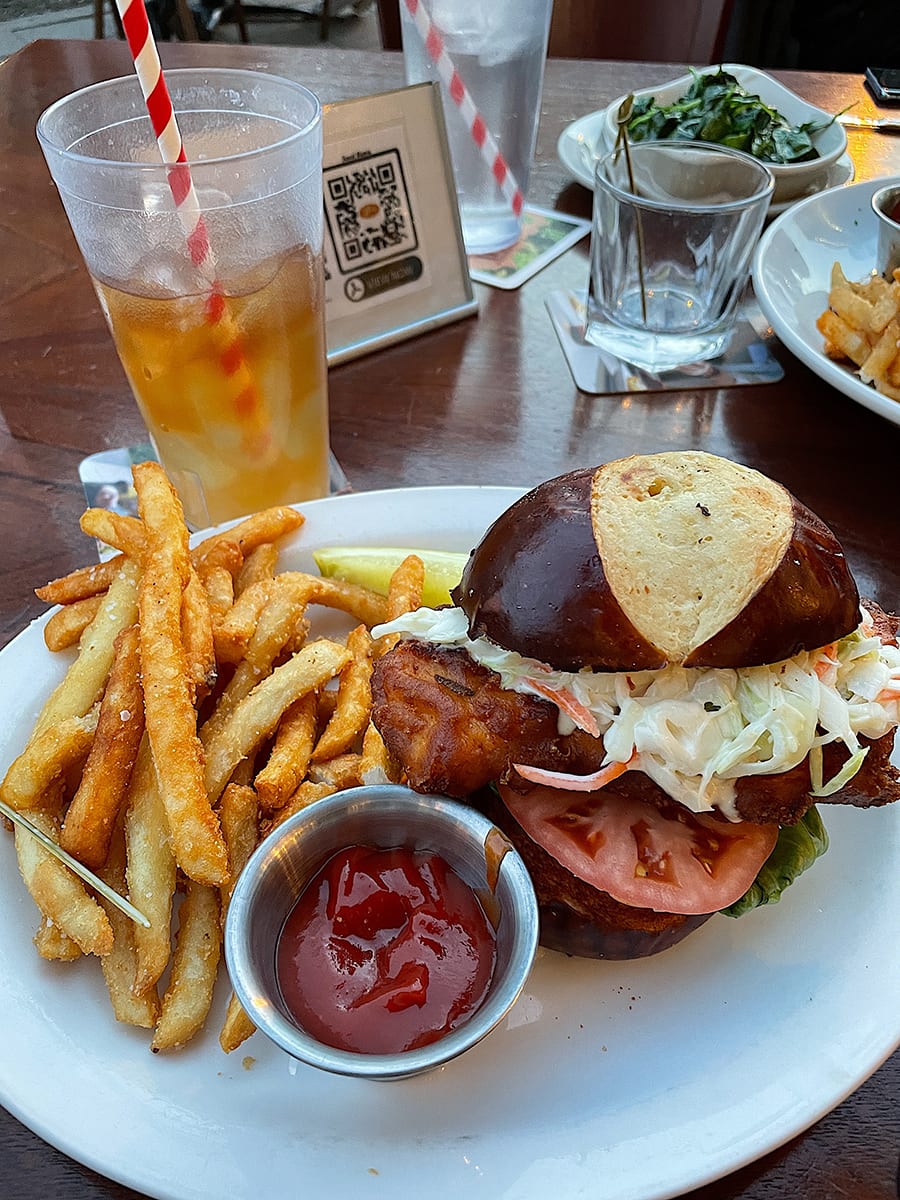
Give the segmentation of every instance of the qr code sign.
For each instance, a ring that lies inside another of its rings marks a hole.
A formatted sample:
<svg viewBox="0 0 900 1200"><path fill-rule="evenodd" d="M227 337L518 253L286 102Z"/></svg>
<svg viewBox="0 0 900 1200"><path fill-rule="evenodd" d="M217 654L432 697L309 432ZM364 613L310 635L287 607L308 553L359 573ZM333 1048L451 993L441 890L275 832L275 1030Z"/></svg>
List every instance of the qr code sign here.
<svg viewBox="0 0 900 1200"><path fill-rule="evenodd" d="M335 165L325 170L325 198L326 216L341 273L346 274L415 250L418 243L400 156L395 148Z"/></svg>

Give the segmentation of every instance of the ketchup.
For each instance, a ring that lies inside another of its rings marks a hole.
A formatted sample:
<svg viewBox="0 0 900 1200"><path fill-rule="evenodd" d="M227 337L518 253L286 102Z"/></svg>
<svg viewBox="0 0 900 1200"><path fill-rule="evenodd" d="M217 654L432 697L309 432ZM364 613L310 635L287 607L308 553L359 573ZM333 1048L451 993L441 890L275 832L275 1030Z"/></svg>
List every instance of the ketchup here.
<svg viewBox="0 0 900 1200"><path fill-rule="evenodd" d="M900 200L898 200L889 211L887 210L887 216L892 220L900 224Z"/></svg>
<svg viewBox="0 0 900 1200"><path fill-rule="evenodd" d="M486 997L496 959L496 938L475 893L436 852L351 846L334 855L303 890L282 931L276 953L276 971L284 1002L302 1028L321 1042L339 1049L371 1054L394 1053L426 1045L462 1024Z"/></svg>

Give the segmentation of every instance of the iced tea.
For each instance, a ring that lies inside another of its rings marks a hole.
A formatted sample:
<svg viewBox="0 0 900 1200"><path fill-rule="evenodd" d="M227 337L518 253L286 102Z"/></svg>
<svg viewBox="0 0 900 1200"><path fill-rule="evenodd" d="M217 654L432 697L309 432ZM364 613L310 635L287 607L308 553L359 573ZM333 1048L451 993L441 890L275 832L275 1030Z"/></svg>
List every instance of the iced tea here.
<svg viewBox="0 0 900 1200"><path fill-rule="evenodd" d="M160 458L179 490L188 520L196 526L211 524L263 507L326 495L329 487L327 395L321 261L303 246L265 262L238 281L223 281L228 322L237 333L246 368L255 390L263 439L238 400L234 379L223 364L221 334L214 331L207 311L208 293L178 296L149 294L147 285L124 287L93 279L126 373Z"/></svg>

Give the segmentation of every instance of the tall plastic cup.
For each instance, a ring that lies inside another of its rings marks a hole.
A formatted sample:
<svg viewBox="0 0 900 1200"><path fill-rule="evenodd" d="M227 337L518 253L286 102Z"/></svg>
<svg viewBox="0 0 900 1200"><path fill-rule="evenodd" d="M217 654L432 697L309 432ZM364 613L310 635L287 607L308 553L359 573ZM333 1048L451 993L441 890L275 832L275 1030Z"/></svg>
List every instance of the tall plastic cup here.
<svg viewBox="0 0 900 1200"><path fill-rule="evenodd" d="M510 187L504 187L490 158L484 153L485 132L496 142L505 167L524 197L535 150L552 5L552 0L400 0L401 23L407 84L438 80L440 84L466 250L470 253L491 253L515 243L521 230L521 214L510 201ZM448 79L438 60L438 50L444 51L455 72L455 79ZM461 103L464 88L467 99Z"/></svg>
<svg viewBox="0 0 900 1200"><path fill-rule="evenodd" d="M111 330L121 360L156 450L181 496L188 521L197 527L219 522L265 506L327 495L330 486L324 318L321 106L315 95L300 85L275 76L230 69L168 71L166 75L210 244L216 277L210 278L210 263L195 264L173 198L169 169L162 164L137 77L131 76L91 86L57 101L38 120L38 137Z"/></svg>

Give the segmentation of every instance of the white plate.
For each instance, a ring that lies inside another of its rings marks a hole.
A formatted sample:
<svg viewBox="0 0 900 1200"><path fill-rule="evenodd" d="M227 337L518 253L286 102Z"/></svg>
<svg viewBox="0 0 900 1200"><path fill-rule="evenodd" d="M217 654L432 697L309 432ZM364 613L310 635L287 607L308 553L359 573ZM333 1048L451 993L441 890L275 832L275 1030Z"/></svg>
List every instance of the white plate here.
<svg viewBox="0 0 900 1200"><path fill-rule="evenodd" d="M592 191L594 184L594 168L597 158L611 148L606 135L606 120L607 108L579 118L564 129L558 140L557 153L562 164L572 177ZM853 179L855 168L849 154L844 154L829 167L824 177L816 180L810 185L809 194L815 194L847 183ZM788 200L770 203L768 213L770 217L780 215L804 198L806 194Z"/></svg>
<svg viewBox="0 0 900 1200"><path fill-rule="evenodd" d="M498 1197L521 1200L615 1194L617 1200L661 1200L726 1174L790 1139L841 1101L885 1059L900 1041L900 959L894 951L900 892L900 806L867 812L825 809L833 849L774 906L736 921L716 916L683 944L654 959L621 964L576 960L542 950L525 993L506 1022L475 1049L434 1074L398 1083L369 1083L297 1068L258 1034L231 1057L222 1055L216 1037L227 996L223 987L206 1036L179 1054L154 1057L145 1032L115 1026L95 963L47 964L30 944L36 913L16 873L11 836L0 838L0 1010L3 1014L0 1102L45 1139L107 1176L165 1200L278 1200L282 1197L428 1196L434 1200ZM519 493L514 489L434 488L336 497L303 506L309 521L284 556L285 566L310 566L309 548L334 541L467 548ZM15 753L62 664L46 653L37 623L0 653L0 688L8 703L0 750L0 768Z"/></svg>
<svg viewBox="0 0 900 1200"><path fill-rule="evenodd" d="M878 393L872 385L865 384L851 368L828 358L823 352L823 340L814 323L827 306L832 264L838 260L849 279L862 280L877 267L877 223L869 202L875 190L891 182L900 182L900 176L893 180L884 178L830 191L801 202L770 225L761 238L753 263L753 284L758 303L780 340L805 364L827 382L852 399L893 422L900 425L900 403Z"/></svg>

